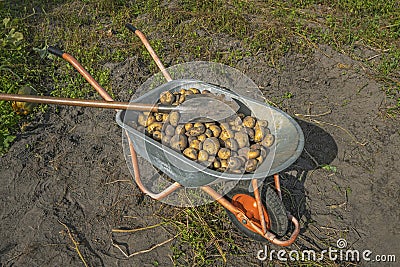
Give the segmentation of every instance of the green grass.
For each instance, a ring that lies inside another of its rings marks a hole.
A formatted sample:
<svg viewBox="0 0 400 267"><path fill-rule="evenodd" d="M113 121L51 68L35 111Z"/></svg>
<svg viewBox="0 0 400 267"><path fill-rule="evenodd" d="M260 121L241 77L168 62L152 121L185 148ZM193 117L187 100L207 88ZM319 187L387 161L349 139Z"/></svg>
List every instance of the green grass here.
<svg viewBox="0 0 400 267"><path fill-rule="evenodd" d="M171 220L170 213L167 219L179 234L179 243L171 247L173 254L172 259L175 266L189 266L193 265L200 266L223 266L227 263L227 259L233 255L238 256L244 253L235 243L234 238L238 234L229 230L230 223L222 206L216 203L212 203L204 206L176 209L176 213Z"/></svg>
<svg viewBox="0 0 400 267"><path fill-rule="evenodd" d="M25 46L23 44L24 35L16 26L18 22L7 17L4 17L0 23L0 45L1 49L0 54L0 92L5 93L16 93L19 87L23 85L25 76L29 74L29 68L27 73L21 72L21 67L26 70L24 50ZM20 117L14 114L10 104L0 100L0 119L1 123L0 128L0 155L6 151L14 139L15 139L14 130L19 121ZM15 67L16 65L20 65L20 67Z"/></svg>

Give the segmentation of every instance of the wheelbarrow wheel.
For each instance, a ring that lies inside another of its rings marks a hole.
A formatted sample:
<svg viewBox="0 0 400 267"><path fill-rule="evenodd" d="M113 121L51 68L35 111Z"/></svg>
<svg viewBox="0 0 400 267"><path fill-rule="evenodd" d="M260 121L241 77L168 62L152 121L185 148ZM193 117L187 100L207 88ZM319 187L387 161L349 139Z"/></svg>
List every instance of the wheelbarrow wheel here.
<svg viewBox="0 0 400 267"><path fill-rule="evenodd" d="M286 211L282 201L277 194L274 189L267 185L265 192L265 199L262 201L266 209L264 213L264 217L266 217L267 227L270 232L272 232L278 236L282 236L285 235L288 229L288 219ZM257 241L264 242L269 241L259 234L249 229L246 225L239 221L233 213L226 209L228 217L233 224L243 233L250 238ZM238 206L236 201L236 205L233 200L237 199L239 202L244 199L246 201L255 201L254 195L243 189L238 189L231 192L233 196L231 200L233 205ZM247 212L250 210L243 210L243 206L241 206L242 211ZM254 213L257 211L253 211Z"/></svg>

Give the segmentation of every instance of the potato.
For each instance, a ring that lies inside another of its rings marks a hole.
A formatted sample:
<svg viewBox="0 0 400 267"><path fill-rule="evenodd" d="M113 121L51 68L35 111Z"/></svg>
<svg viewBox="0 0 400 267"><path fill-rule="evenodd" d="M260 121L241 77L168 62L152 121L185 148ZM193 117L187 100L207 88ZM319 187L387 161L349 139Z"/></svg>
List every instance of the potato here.
<svg viewBox="0 0 400 267"><path fill-rule="evenodd" d="M155 131L154 131L152 135L153 139L158 140L156 141L160 141L162 139L162 135L161 131L157 130Z"/></svg>
<svg viewBox="0 0 400 267"><path fill-rule="evenodd" d="M196 88L191 88L187 89L189 90L194 94L198 94L201 92Z"/></svg>
<svg viewBox="0 0 400 267"><path fill-rule="evenodd" d="M221 139L224 141L226 141L226 140L234 137L234 133L229 129L225 129L227 130L222 130L222 131L219 137Z"/></svg>
<svg viewBox="0 0 400 267"><path fill-rule="evenodd" d="M248 128L254 128L255 124L256 124L256 120L255 118L250 116L246 116L243 120L243 124L242 122L243 126L244 126Z"/></svg>
<svg viewBox="0 0 400 267"><path fill-rule="evenodd" d="M228 168L231 170L236 170L240 169L240 168L242 165L242 163L240 159L236 157L231 157L230 159L229 157L228 164Z"/></svg>
<svg viewBox="0 0 400 267"><path fill-rule="evenodd" d="M204 150L200 150L198 153L198 158L196 158L200 161L207 161L209 157L209 156L208 152Z"/></svg>
<svg viewBox="0 0 400 267"><path fill-rule="evenodd" d="M179 134L180 135L175 135L171 138L170 142L171 148L179 152L185 149L187 146L188 145L186 136Z"/></svg>
<svg viewBox="0 0 400 267"><path fill-rule="evenodd" d="M260 127L267 128L268 126L268 121L266 120L257 120L255 127Z"/></svg>
<svg viewBox="0 0 400 267"><path fill-rule="evenodd" d="M186 90L185 93L186 96L191 95L195 94L191 91L189 90Z"/></svg>
<svg viewBox="0 0 400 267"><path fill-rule="evenodd" d="M270 134L267 134L263 140L262 139L261 145L263 145L264 147L268 147L267 148L272 146L275 140L275 139L274 135Z"/></svg>
<svg viewBox="0 0 400 267"><path fill-rule="evenodd" d="M179 98L180 96L179 92L173 92L174 97L175 95L175 101L171 104L174 106L179 104Z"/></svg>
<svg viewBox="0 0 400 267"><path fill-rule="evenodd" d="M161 93L160 98L160 100L161 104L166 105L172 105L173 102L175 102L175 95L169 91L168 91Z"/></svg>
<svg viewBox="0 0 400 267"><path fill-rule="evenodd" d="M205 128L210 128L210 126L216 125L215 122L207 122L203 124L207 127Z"/></svg>
<svg viewBox="0 0 400 267"><path fill-rule="evenodd" d="M163 124L160 122L154 122L148 126L147 129L149 133L153 133L155 131L161 131Z"/></svg>
<svg viewBox="0 0 400 267"><path fill-rule="evenodd" d="M30 114L37 105L36 103L14 101L10 104L15 112L20 115L26 115ZM27 86L23 86L18 89L18 90L17 94L22 95L36 95L36 92L33 87ZM5 66L6 65L2 65L0 68ZM10 69L7 70L9 70L13 73Z"/></svg>
<svg viewBox="0 0 400 267"><path fill-rule="evenodd" d="M178 125L180 117L180 115L178 111L172 111L171 113L170 111L169 117L169 121L171 125L176 127Z"/></svg>
<svg viewBox="0 0 400 267"><path fill-rule="evenodd" d="M202 142L204 142L207 138L208 137L204 134L200 134L202 135L197 136L197 139L201 141Z"/></svg>
<svg viewBox="0 0 400 267"><path fill-rule="evenodd" d="M243 120L246 116L246 115L242 113L238 113L238 117Z"/></svg>
<svg viewBox="0 0 400 267"><path fill-rule="evenodd" d="M263 156L261 157L266 158L269 152L269 149L262 146L260 146L260 156Z"/></svg>
<svg viewBox="0 0 400 267"><path fill-rule="evenodd" d="M199 123L195 123L192 128L189 129L186 133L187 136L198 136L204 133L206 129L204 125L205 124Z"/></svg>
<svg viewBox="0 0 400 267"><path fill-rule="evenodd" d="M163 113L154 113L154 118L155 116L156 121L161 122L163 121Z"/></svg>
<svg viewBox="0 0 400 267"><path fill-rule="evenodd" d="M212 126L211 124L208 128L212 131L214 137L219 137L221 133L221 131L222 131L220 127L214 124Z"/></svg>
<svg viewBox="0 0 400 267"><path fill-rule="evenodd" d="M245 166L245 170L248 172L254 172L256 170L258 162L256 159L250 159L246 162Z"/></svg>
<svg viewBox="0 0 400 267"><path fill-rule="evenodd" d="M155 117L154 116L149 114L147 115L144 113L139 113L138 118L138 123L143 126L147 126L146 127L156 121Z"/></svg>
<svg viewBox="0 0 400 267"><path fill-rule="evenodd" d="M212 131L210 129L206 129L204 133L207 137L207 138L212 137L214 136Z"/></svg>
<svg viewBox="0 0 400 267"><path fill-rule="evenodd" d="M237 141L239 148L241 148L249 146L249 140L248 135L242 132L236 132L235 135L235 140Z"/></svg>
<svg viewBox="0 0 400 267"><path fill-rule="evenodd" d="M181 104L186 100L186 95L182 94L180 96L179 94L178 103Z"/></svg>
<svg viewBox="0 0 400 267"><path fill-rule="evenodd" d="M237 115L235 115L234 119L232 123L234 123L231 125L238 126L242 126L243 124L243 120Z"/></svg>
<svg viewBox="0 0 400 267"><path fill-rule="evenodd" d="M247 161L248 157L247 159L248 156L248 152L250 151L250 148L248 147L244 147L238 150L238 155L241 156L245 157Z"/></svg>
<svg viewBox="0 0 400 267"><path fill-rule="evenodd" d="M260 154L260 156L256 158L258 162L258 166L259 165L264 161L264 156L263 158Z"/></svg>
<svg viewBox="0 0 400 267"><path fill-rule="evenodd" d="M218 152L218 157L221 159L225 159L225 160L229 158L231 155L231 151L227 148L221 148Z"/></svg>
<svg viewBox="0 0 400 267"><path fill-rule="evenodd" d="M198 137L190 136L188 137L186 138L188 138L188 142L189 144L194 140L200 141L196 138Z"/></svg>
<svg viewBox="0 0 400 267"><path fill-rule="evenodd" d="M220 145L219 141L216 137L212 137L210 138L206 138L203 143L203 150L204 150L210 155L215 155L217 154L219 149L220 149Z"/></svg>
<svg viewBox="0 0 400 267"><path fill-rule="evenodd" d="M201 142L197 139L193 140L189 142L189 147L199 150L202 148L202 142Z"/></svg>
<svg viewBox="0 0 400 267"><path fill-rule="evenodd" d="M262 146L259 144L253 144L249 147L252 149L261 149Z"/></svg>
<svg viewBox="0 0 400 267"><path fill-rule="evenodd" d="M177 126L176 126L175 130L175 134L180 135L181 135L185 134L185 130L184 125L179 125Z"/></svg>
<svg viewBox="0 0 400 267"><path fill-rule="evenodd" d="M193 123L186 123L184 126L186 131L187 131L193 127Z"/></svg>
<svg viewBox="0 0 400 267"><path fill-rule="evenodd" d="M250 128L244 127L240 130L243 132L247 134L249 138L249 141L253 142L254 140L255 132L253 128Z"/></svg>
<svg viewBox="0 0 400 267"><path fill-rule="evenodd" d="M216 170L217 169L221 168L221 162L217 159L216 158L213 162L213 166Z"/></svg>
<svg viewBox="0 0 400 267"><path fill-rule="evenodd" d="M225 169L228 168L228 161L225 159L220 159L220 163L221 167L220 167L223 171L227 170Z"/></svg>
<svg viewBox="0 0 400 267"><path fill-rule="evenodd" d="M164 127L165 128L164 131L166 135L173 136L175 132L175 128L171 125L169 124Z"/></svg>
<svg viewBox="0 0 400 267"><path fill-rule="evenodd" d="M169 146L170 145L171 137L173 136L167 135L162 135L162 136L161 140L162 144Z"/></svg>
<svg viewBox="0 0 400 267"><path fill-rule="evenodd" d="M257 142L261 142L264 138L266 134L266 132L265 128L260 126L256 126L255 129L254 141Z"/></svg>
<svg viewBox="0 0 400 267"><path fill-rule="evenodd" d="M168 122L169 118L169 114L165 113L162 114L163 118L162 120L165 124L165 122Z"/></svg>
<svg viewBox="0 0 400 267"><path fill-rule="evenodd" d="M230 127L228 123L224 122L225 123L220 123L220 127L222 131L225 131L230 130Z"/></svg>
<svg viewBox="0 0 400 267"><path fill-rule="evenodd" d="M225 142L225 147L231 150L236 151L238 150L239 146L236 140L232 138L228 139Z"/></svg>
<svg viewBox="0 0 400 267"><path fill-rule="evenodd" d="M254 149L250 148L250 150L248 152L247 157L250 159L254 159L260 156L260 150L258 149Z"/></svg>
<svg viewBox="0 0 400 267"><path fill-rule="evenodd" d="M244 156L240 156L240 155L235 158L238 158L241 162L241 166L244 166L247 161L247 158Z"/></svg>
<svg viewBox="0 0 400 267"><path fill-rule="evenodd" d="M200 122L197 122L193 124L193 127L204 127L205 129L205 125L204 124Z"/></svg>
<svg viewBox="0 0 400 267"><path fill-rule="evenodd" d="M197 160L198 155L197 150L194 149L190 147L185 149L184 148L183 154L187 157L192 160Z"/></svg>

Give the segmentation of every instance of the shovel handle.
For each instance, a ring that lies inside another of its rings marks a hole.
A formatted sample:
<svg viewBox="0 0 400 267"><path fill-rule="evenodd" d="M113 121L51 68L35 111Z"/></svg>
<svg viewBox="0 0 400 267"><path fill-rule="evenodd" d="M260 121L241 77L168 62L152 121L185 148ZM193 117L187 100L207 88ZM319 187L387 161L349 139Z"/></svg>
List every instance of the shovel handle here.
<svg viewBox="0 0 400 267"><path fill-rule="evenodd" d="M32 95L10 94L0 93L0 100L10 101L25 102L47 104L74 106L86 107L101 108L121 110L130 110L146 112L158 112L167 113L172 111L177 108L174 106L170 106L156 105L144 103L131 103L127 102L107 101L76 99L55 97L43 96Z"/></svg>

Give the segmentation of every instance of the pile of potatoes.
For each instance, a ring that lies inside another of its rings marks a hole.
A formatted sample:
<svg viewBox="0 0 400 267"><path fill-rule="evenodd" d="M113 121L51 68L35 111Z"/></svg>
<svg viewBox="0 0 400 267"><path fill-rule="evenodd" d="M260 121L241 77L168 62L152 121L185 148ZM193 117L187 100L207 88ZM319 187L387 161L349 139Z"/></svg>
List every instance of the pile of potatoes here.
<svg viewBox="0 0 400 267"><path fill-rule="evenodd" d="M224 120L219 122L198 122L179 124L180 115L178 111L173 111L170 113L153 113L145 112L139 113L136 126L138 131L144 132L147 135L178 152L183 153L186 157L212 169L222 172L235 173L249 173L254 172L259 165L263 162L275 140L274 135L271 134L266 120L258 120L257 118L239 113ZM206 90L201 91L195 88L183 89L177 92L166 91L161 94L159 102L164 105L178 105L185 101L186 96L192 94L211 94L218 97Z"/></svg>

